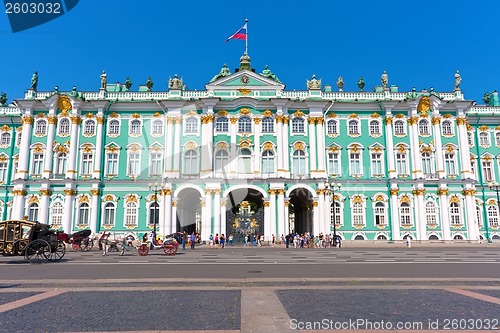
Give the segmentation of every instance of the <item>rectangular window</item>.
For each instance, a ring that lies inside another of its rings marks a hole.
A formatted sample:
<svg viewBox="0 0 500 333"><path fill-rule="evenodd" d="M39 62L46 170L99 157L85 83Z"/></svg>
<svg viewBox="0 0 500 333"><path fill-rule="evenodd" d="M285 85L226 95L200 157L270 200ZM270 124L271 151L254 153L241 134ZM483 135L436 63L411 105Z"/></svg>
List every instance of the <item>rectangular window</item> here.
<svg viewBox="0 0 500 333"><path fill-rule="evenodd" d="M109 175L117 175L118 173L118 153L108 153L107 156L107 170L106 174Z"/></svg>
<svg viewBox="0 0 500 333"><path fill-rule="evenodd" d="M382 173L382 154L380 153L372 153L371 156L372 160L371 167L372 175L381 175Z"/></svg>
<svg viewBox="0 0 500 333"><path fill-rule="evenodd" d="M128 174L129 175L138 176L140 173L140 154L138 153L130 153L129 157Z"/></svg>
<svg viewBox="0 0 500 333"><path fill-rule="evenodd" d="M454 154L450 153L445 153L445 170L448 175L457 175L455 162L454 158Z"/></svg>
<svg viewBox="0 0 500 333"><path fill-rule="evenodd" d="M328 169L330 174L335 175L340 175L340 154L335 152L332 152L328 154Z"/></svg>
<svg viewBox="0 0 500 333"><path fill-rule="evenodd" d="M484 180L487 182L491 182L493 181L493 177L492 162L489 160L485 160L482 162L483 166L483 172Z"/></svg>
<svg viewBox="0 0 500 333"><path fill-rule="evenodd" d="M402 175L408 175L407 157L406 153L396 153L396 170L397 174Z"/></svg>
<svg viewBox="0 0 500 333"><path fill-rule="evenodd" d="M43 153L35 153L33 156L33 161L32 174L35 175L41 175L43 170L43 160L44 156Z"/></svg>
<svg viewBox="0 0 500 333"><path fill-rule="evenodd" d="M1 162L0 165L0 182L5 183L7 178L7 169L8 165L7 162Z"/></svg>
<svg viewBox="0 0 500 333"><path fill-rule="evenodd" d="M160 153L151 153L151 158L150 175L153 176L157 176L162 174L162 154Z"/></svg>
<svg viewBox="0 0 500 333"><path fill-rule="evenodd" d="M351 175L361 175L361 157L359 153L350 153L350 171Z"/></svg>
<svg viewBox="0 0 500 333"><path fill-rule="evenodd" d="M90 175L93 171L93 154L91 153L84 153L82 156L82 167L81 174L84 175Z"/></svg>

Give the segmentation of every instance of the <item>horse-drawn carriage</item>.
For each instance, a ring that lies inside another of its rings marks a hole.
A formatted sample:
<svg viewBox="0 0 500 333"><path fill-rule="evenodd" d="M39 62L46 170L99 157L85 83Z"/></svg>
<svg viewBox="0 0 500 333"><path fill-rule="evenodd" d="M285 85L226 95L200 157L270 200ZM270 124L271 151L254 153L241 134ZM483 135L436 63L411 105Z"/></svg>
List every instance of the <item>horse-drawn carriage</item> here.
<svg viewBox="0 0 500 333"><path fill-rule="evenodd" d="M57 235L58 241L67 243L72 245L72 248L76 251L80 250L81 251L86 252L91 250L94 244L94 240L90 237L91 233L91 230L87 229L76 232L72 234L68 234L63 232L58 232Z"/></svg>
<svg viewBox="0 0 500 333"><path fill-rule="evenodd" d="M0 223L0 254L7 256L24 256L26 260L31 262L50 261L59 261L64 257L66 250L64 243L58 241L57 232L48 225L32 221L20 220L7 220Z"/></svg>
<svg viewBox="0 0 500 333"><path fill-rule="evenodd" d="M178 233L173 233L175 234L167 235L163 243L159 243L153 239L153 242L150 241L144 242L139 246L138 251L139 255L145 256L149 253L150 249L163 249L164 253L170 256L176 254L178 249L178 242L176 238Z"/></svg>

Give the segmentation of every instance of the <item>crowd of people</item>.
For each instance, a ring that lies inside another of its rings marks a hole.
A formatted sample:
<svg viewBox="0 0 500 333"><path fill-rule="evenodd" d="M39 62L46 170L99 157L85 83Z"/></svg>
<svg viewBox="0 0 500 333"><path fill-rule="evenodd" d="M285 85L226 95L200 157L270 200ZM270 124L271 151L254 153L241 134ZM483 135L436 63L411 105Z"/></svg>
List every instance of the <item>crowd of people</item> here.
<svg viewBox="0 0 500 333"><path fill-rule="evenodd" d="M307 232L302 234L296 233L292 233L285 235L281 235L281 241L283 245L284 243L286 248L294 247L295 248L320 248L341 247L341 240L340 236L331 234L325 234L321 233L318 235L313 235Z"/></svg>

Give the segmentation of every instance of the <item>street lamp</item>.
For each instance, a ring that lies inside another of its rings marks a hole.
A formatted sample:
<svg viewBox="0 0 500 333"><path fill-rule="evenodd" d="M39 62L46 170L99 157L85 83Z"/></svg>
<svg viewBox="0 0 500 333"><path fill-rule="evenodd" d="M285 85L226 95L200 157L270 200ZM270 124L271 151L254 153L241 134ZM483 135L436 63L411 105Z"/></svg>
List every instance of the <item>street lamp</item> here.
<svg viewBox="0 0 500 333"><path fill-rule="evenodd" d="M497 221L500 220L500 184L496 183L494 184L490 182L488 184L489 189L492 190L496 192L497 200L497 204L498 208L497 213ZM489 223L488 222L487 220L485 224Z"/></svg>
<svg viewBox="0 0 500 333"><path fill-rule="evenodd" d="M334 195L335 191L340 191L341 187L341 183L336 183L332 180L331 182L325 182L325 189L329 190L331 195L331 200L333 208L333 228L334 228L333 232L334 242L335 242L337 236L336 233L336 211L335 200Z"/></svg>
<svg viewBox="0 0 500 333"><path fill-rule="evenodd" d="M159 185L156 181L153 185L153 183L149 183L149 190L154 192L154 204L155 202L153 213L153 238L152 242L155 243L156 241L156 228L159 216L158 197L158 193L165 185L163 184Z"/></svg>

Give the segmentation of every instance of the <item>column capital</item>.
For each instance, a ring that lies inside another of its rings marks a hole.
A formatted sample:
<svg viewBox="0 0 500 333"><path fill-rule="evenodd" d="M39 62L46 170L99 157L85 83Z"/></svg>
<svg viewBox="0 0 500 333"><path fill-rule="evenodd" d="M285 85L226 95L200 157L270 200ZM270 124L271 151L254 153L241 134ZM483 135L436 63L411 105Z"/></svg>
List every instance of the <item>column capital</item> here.
<svg viewBox="0 0 500 333"><path fill-rule="evenodd" d="M50 196L52 193L53 192L49 189L40 189L39 191L42 196Z"/></svg>

